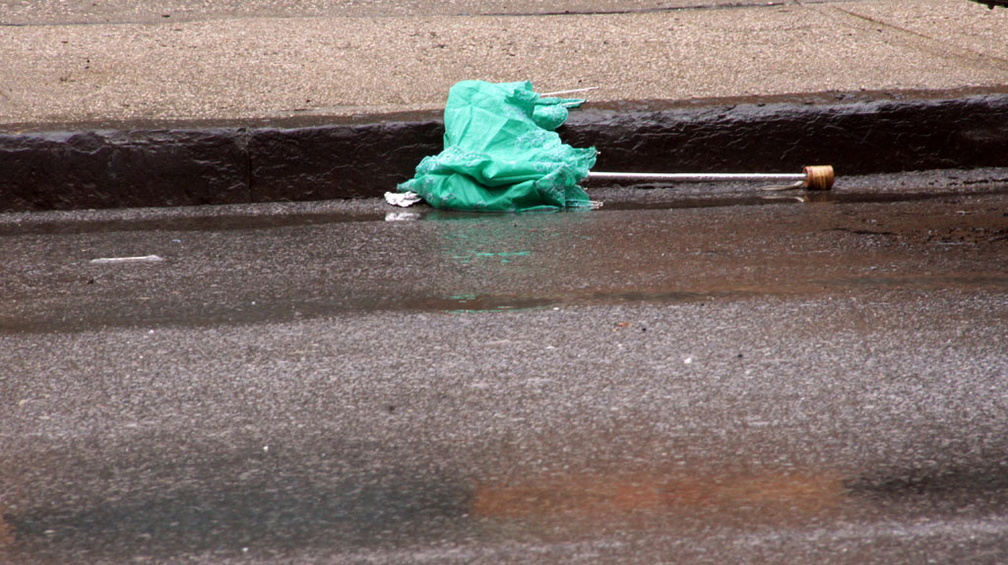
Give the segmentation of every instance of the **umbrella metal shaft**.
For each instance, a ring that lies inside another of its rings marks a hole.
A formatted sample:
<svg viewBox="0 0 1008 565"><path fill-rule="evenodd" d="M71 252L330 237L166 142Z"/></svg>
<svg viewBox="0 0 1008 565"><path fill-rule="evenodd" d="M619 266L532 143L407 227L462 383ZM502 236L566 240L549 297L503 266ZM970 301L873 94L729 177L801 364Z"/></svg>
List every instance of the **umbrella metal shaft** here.
<svg viewBox="0 0 1008 565"><path fill-rule="evenodd" d="M741 181L786 181L797 182L806 180L807 175L803 173L644 173L622 172L603 172L589 171L588 179L634 180L655 181L702 182Z"/></svg>
<svg viewBox="0 0 1008 565"><path fill-rule="evenodd" d="M650 173L624 172L603 172L589 171L587 179L614 179L646 181L716 182L721 181L757 181L790 182L810 190L828 190L832 188L834 180L834 172L831 165L811 165L804 167L803 173Z"/></svg>

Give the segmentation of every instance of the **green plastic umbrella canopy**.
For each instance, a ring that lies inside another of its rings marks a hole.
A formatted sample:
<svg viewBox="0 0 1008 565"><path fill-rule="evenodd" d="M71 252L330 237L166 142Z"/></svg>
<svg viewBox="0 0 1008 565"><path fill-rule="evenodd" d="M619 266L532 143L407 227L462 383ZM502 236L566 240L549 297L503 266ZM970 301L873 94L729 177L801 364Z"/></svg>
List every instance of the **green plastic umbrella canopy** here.
<svg viewBox="0 0 1008 565"><path fill-rule="evenodd" d="M480 81L462 81L451 87L444 115L445 128L444 149L440 154L424 158L417 167L415 178L397 186L398 192L414 192L437 209L490 212L514 212L591 207L588 195L578 184L596 162L595 148L575 148L563 143L554 130L565 122L568 116L567 106L579 106L584 100L540 97L529 82L495 83Z"/></svg>

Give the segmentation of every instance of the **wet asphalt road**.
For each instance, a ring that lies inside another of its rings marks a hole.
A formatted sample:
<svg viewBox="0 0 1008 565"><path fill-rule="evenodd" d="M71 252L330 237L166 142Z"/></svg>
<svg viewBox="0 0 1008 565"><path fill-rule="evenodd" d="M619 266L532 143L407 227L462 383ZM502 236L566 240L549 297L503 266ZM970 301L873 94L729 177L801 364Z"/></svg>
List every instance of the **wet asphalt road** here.
<svg viewBox="0 0 1008 565"><path fill-rule="evenodd" d="M600 190L607 206L598 212L521 216L475 216L393 210L375 202L286 205L180 211L129 211L3 216L0 231L0 559L16 563L243 562L1002 562L1008 553L1008 185L1000 181L919 176L839 185L834 196L804 201L780 193L772 201L735 188L677 193ZM93 260L150 255L161 261L112 263Z"/></svg>

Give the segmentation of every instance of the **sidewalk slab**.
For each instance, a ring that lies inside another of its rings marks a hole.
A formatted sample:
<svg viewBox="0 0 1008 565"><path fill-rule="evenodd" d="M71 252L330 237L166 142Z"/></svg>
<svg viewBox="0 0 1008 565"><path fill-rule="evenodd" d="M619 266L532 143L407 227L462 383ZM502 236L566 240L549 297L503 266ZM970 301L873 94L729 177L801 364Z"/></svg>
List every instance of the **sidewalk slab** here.
<svg viewBox="0 0 1008 565"><path fill-rule="evenodd" d="M166 18L176 22L213 19L344 17L373 18L402 17L436 17L499 15L521 16L558 14L581 15L698 9L745 6L799 4L796 0L630 0L484 0L355 0L312 0L304 2L277 2L273 0L243 0L239 2L209 2L205 0L160 0L156 2L137 2L133 0L106 0L100 3L89 0L0 0L0 22L18 25L121 23L165 23ZM802 3L826 3L840 0L802 0Z"/></svg>
<svg viewBox="0 0 1008 565"><path fill-rule="evenodd" d="M1008 13L965 0L866 0L858 1L601 14L503 16L271 17L217 18L141 23L70 25L32 25L5 27L0 40L0 128L10 131L68 124L108 124L132 120L248 120L302 116L343 116L441 108L449 87L459 80L477 78L494 81L530 79L541 91L598 85L591 97L596 102L776 95L812 92L1008 86Z"/></svg>
<svg viewBox="0 0 1008 565"><path fill-rule="evenodd" d="M866 20L866 25L876 25L876 29L885 28L903 33L910 39L912 35L918 35L922 50L931 45L932 49L954 51L957 56L985 62L993 67L1008 65L1008 33L1005 28L1008 23L1008 10L976 10L976 2L946 2L933 9L922 9L922 2L915 0L895 0L890 2L850 2L836 5L837 9Z"/></svg>

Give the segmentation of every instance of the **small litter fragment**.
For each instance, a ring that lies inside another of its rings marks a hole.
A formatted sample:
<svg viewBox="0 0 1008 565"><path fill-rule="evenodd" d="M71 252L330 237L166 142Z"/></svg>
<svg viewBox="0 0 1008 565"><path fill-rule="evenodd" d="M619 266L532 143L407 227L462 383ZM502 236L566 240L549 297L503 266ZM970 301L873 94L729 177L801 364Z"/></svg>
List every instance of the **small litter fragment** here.
<svg viewBox="0 0 1008 565"><path fill-rule="evenodd" d="M423 199L415 192L410 191L402 193L394 192L385 192L385 199L388 204L401 207L409 207L421 201Z"/></svg>
<svg viewBox="0 0 1008 565"><path fill-rule="evenodd" d="M410 211L394 211L386 213L385 220L386 222L401 221L410 221L419 219L421 217L419 213Z"/></svg>
<svg viewBox="0 0 1008 565"><path fill-rule="evenodd" d="M157 255L147 255L145 256L115 257L107 258L97 258L90 261L91 264L108 264L131 263L151 263L160 262L164 260L163 258Z"/></svg>

